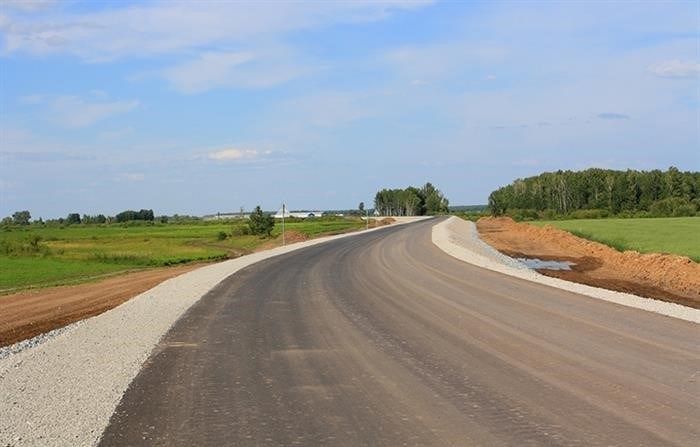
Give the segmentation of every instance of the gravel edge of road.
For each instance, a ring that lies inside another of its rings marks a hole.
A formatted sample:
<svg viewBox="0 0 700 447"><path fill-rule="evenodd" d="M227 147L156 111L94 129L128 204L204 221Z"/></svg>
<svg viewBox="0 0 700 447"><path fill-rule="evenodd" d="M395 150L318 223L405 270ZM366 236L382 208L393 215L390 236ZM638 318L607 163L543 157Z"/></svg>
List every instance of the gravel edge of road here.
<svg viewBox="0 0 700 447"><path fill-rule="evenodd" d="M41 445L96 445L121 397L161 338L185 312L218 283L239 270L262 260L321 243L365 233L363 231L315 239L248 255L235 259L203 267L168 280L105 313L5 348L0 364L0 446ZM367 230L378 231L418 219L398 219L395 224Z"/></svg>
<svg viewBox="0 0 700 447"><path fill-rule="evenodd" d="M606 301L700 324L700 310L676 304L576 283L546 276L528 268L520 262L501 253L480 239L474 223L454 216L433 226L432 233L432 243L449 255L476 266L526 280Z"/></svg>

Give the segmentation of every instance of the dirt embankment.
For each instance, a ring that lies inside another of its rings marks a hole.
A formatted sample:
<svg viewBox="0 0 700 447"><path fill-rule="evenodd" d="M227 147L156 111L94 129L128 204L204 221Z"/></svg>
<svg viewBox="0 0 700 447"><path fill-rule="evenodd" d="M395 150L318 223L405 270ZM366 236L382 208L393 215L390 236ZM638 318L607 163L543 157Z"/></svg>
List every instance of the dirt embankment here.
<svg viewBox="0 0 700 447"><path fill-rule="evenodd" d="M201 263L137 272L85 284L70 286L64 286L26 291L9 295L0 296L0 347L8 345L99 314L115 307L166 280L203 266Z"/></svg>
<svg viewBox="0 0 700 447"><path fill-rule="evenodd" d="M700 265L687 257L664 254L643 254L633 251L620 252L602 244L577 237L565 231L550 226L540 227L515 222L509 218L482 218L477 223L477 228L482 239L506 255L513 257L537 258L543 260L569 261L575 263L571 271L559 270L537 270L542 274L575 282L680 304L700 309Z"/></svg>

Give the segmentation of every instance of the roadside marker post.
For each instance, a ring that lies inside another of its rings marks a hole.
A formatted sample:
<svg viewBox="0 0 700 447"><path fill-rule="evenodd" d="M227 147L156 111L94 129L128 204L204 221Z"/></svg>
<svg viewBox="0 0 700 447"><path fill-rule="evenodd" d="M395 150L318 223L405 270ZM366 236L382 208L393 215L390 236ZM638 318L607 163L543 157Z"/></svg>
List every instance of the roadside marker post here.
<svg viewBox="0 0 700 447"><path fill-rule="evenodd" d="M282 232L283 246L286 245L285 234L285 216L284 218L285 212L285 204L283 201L282 206Z"/></svg>

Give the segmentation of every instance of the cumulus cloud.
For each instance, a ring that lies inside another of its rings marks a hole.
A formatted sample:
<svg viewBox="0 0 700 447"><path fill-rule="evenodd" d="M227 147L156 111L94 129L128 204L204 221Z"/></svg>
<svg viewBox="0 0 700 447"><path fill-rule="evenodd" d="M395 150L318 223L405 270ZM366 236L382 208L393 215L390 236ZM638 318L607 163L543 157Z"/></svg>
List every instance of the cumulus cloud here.
<svg viewBox="0 0 700 447"><path fill-rule="evenodd" d="M253 160L257 158L260 154L257 150L247 149L227 149L219 151L207 153L207 157L212 160L223 161L232 161Z"/></svg>
<svg viewBox="0 0 700 447"><path fill-rule="evenodd" d="M94 102L89 102L77 96L61 96L49 100L48 105L50 117L53 121L65 127L74 128L86 127L104 119L117 115L126 113L133 110L139 106L139 101L135 100L125 100Z"/></svg>
<svg viewBox="0 0 700 447"><path fill-rule="evenodd" d="M623 114L611 112L603 112L605 113L600 113L596 115L599 119L608 120L625 120L630 119L630 116Z"/></svg>
<svg viewBox="0 0 700 447"><path fill-rule="evenodd" d="M700 75L700 63L691 61L670 60L666 61L660 62L649 67L649 71L656 76L666 78L692 78Z"/></svg>

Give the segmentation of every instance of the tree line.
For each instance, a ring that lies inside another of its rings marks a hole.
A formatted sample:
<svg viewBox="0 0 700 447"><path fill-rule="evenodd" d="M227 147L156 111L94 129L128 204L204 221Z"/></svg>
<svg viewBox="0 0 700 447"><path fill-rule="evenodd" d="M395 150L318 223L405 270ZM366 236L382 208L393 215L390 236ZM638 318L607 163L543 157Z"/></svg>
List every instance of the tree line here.
<svg viewBox="0 0 700 447"><path fill-rule="evenodd" d="M138 211L127 210L117 214L116 216L106 216L102 214L92 215L83 214L82 216L78 213L69 213L65 218L49 219L45 221L41 218L34 221L35 224L58 225L97 224L124 223L132 221L147 221L151 222L155 220L153 209L142 209ZM31 222L31 214L28 210L16 211L11 217L6 217L0 221L0 224L4 226L13 225L29 225Z"/></svg>
<svg viewBox="0 0 700 447"><path fill-rule="evenodd" d="M449 208L449 201L440 190L430 183L426 183L423 187L419 188L411 186L404 189L382 189L376 193L374 202L375 210L381 215L407 216L426 215L431 215L443 213L447 213Z"/></svg>
<svg viewBox="0 0 700 447"><path fill-rule="evenodd" d="M581 171L564 171L548 172L535 176L516 180L509 185L500 188L490 193L488 206L492 215L508 215L524 218L551 218L562 216L577 218L594 218L615 215L624 215L645 217L686 216L695 216L700 208L700 172L682 172L674 166L665 171L659 170L644 171L632 170L623 171L593 168Z"/></svg>

